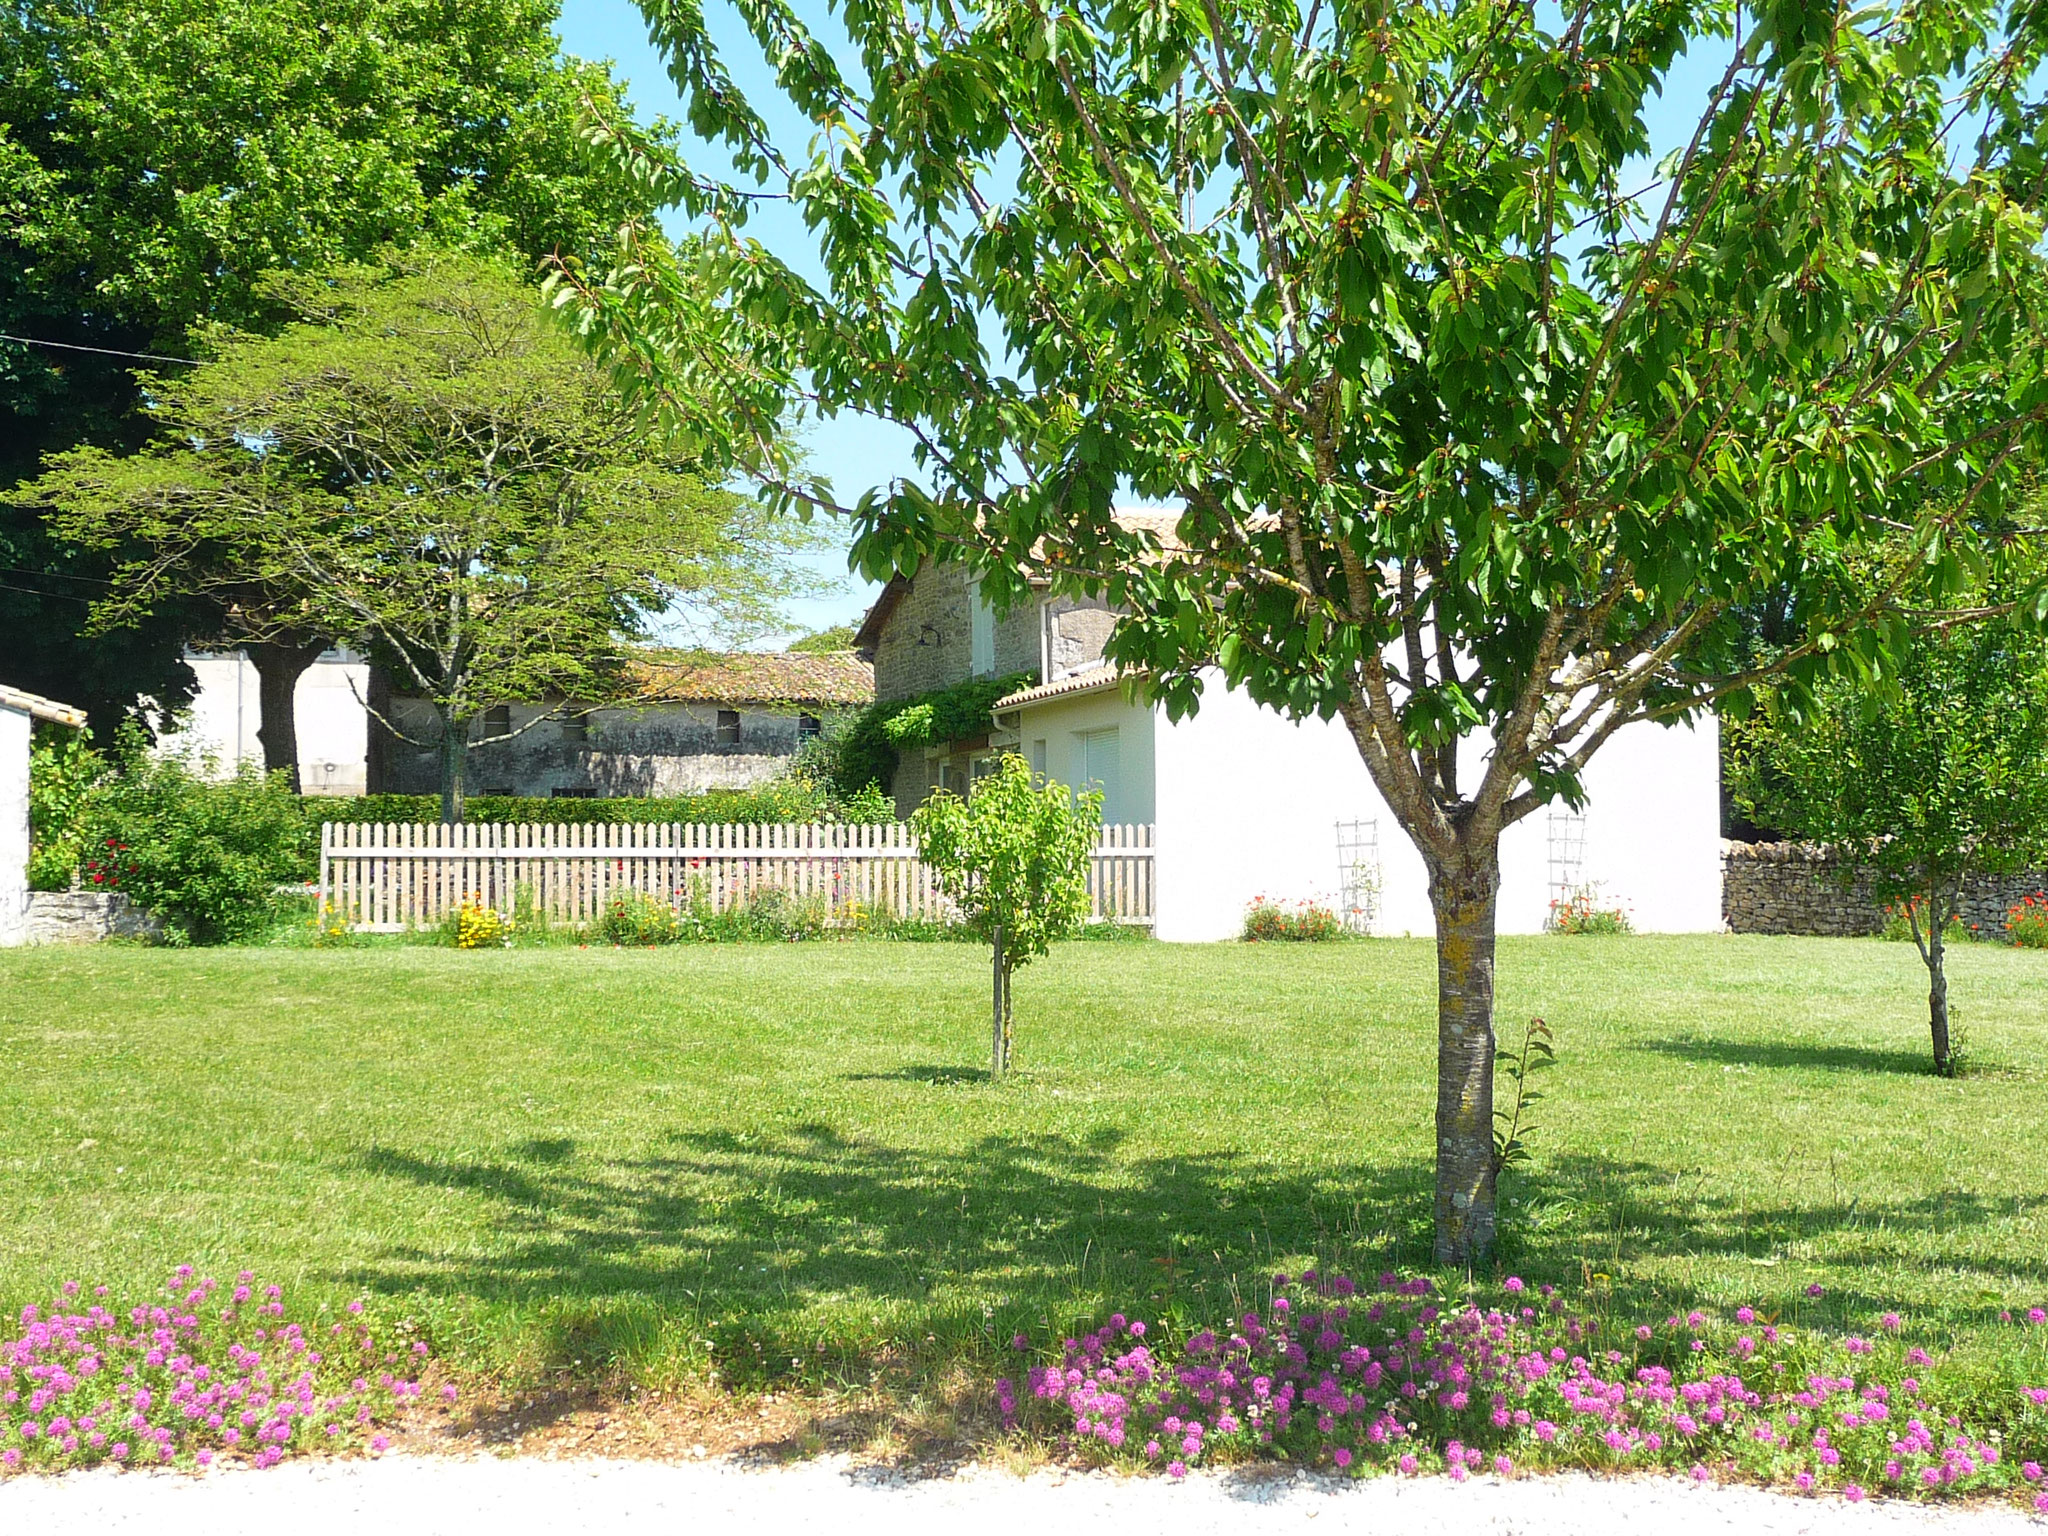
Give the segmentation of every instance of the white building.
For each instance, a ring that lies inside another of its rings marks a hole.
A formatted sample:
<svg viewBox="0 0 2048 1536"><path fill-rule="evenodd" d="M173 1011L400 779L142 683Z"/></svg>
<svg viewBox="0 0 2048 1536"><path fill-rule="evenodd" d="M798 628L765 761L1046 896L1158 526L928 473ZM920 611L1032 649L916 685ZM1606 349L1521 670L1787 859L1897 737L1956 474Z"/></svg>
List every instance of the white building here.
<svg viewBox="0 0 2048 1536"><path fill-rule="evenodd" d="M1102 788L1105 822L1154 824L1156 935L1165 940L1204 941L1236 936L1253 899L1316 900L1359 909L1354 916L1379 934L1431 934L1434 929L1423 862L1371 781L1358 749L1341 721L1292 722L1210 677L1195 715L1175 723L1133 683L1100 663L998 700L988 751L1015 750L1055 781ZM1591 888L1601 904L1623 907L1639 932L1715 932L1721 927L1718 731L1710 718L1694 726L1636 725L1619 730L1594 759L1585 777L1589 803L1583 816L1556 807L1520 821L1502 837L1498 930L1504 933L1542 932L1553 899ZM1467 741L1468 762L1477 763L1486 743Z"/></svg>
<svg viewBox="0 0 2048 1536"><path fill-rule="evenodd" d="M311 795L357 795L366 789L367 715L364 707L369 669L362 660L346 650L324 652L299 678L293 695L302 792ZM255 667L241 651L229 653L187 653L186 660L200 684L179 729L160 738L163 750L214 764L216 772L231 775L244 763L263 767L259 678Z"/></svg>
<svg viewBox="0 0 2048 1536"><path fill-rule="evenodd" d="M38 695L0 686L0 947L18 946L26 941L28 900L28 863L30 847L30 764L32 724L38 719L74 727L85 725L85 712Z"/></svg>

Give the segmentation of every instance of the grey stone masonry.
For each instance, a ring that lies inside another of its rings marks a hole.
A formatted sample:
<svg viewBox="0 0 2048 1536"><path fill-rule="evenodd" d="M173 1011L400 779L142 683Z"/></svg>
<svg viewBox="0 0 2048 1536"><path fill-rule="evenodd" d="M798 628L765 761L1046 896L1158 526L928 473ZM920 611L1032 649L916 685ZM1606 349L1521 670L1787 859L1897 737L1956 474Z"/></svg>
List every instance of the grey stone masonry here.
<svg viewBox="0 0 2048 1536"><path fill-rule="evenodd" d="M1852 936L1878 933L1884 926L1883 905L1871 894L1869 882L1860 877L1845 886L1839 874L1839 861L1829 849L1791 842L1756 844L1723 842L1723 916L1726 927L1736 933L1821 936ZM2048 888L2048 870L2008 878L1976 877L1966 884L1959 903L1963 919L1989 937L2003 937L2007 911L2024 896Z"/></svg>
<svg viewBox="0 0 2048 1536"><path fill-rule="evenodd" d="M94 942L111 937L154 938L162 936L161 924L119 892L69 891L61 892L31 892L28 899L26 937L27 944L65 944Z"/></svg>

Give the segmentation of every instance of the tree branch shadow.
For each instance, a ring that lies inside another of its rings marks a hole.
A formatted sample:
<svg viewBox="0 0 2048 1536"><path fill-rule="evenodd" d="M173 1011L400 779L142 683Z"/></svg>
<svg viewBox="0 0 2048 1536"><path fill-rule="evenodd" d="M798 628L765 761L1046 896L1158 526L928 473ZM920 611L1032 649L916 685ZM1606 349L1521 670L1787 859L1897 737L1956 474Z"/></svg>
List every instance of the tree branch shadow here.
<svg viewBox="0 0 2048 1536"><path fill-rule="evenodd" d="M777 1379L892 1357L922 1371L941 1358L999 1362L1012 1332L1064 1331L1115 1309L1198 1325L1227 1317L1264 1295L1274 1267L1306 1254L1366 1277L1390 1268L1430 1268L1426 1160L1282 1162L1230 1150L1127 1159L1114 1126L1089 1137L989 1135L952 1150L905 1146L812 1124L770 1131L675 1133L643 1156L597 1158L544 1141L521 1143L492 1158L448 1158L373 1147L359 1166L376 1178L483 1199L485 1228L442 1246L396 1245L346 1278L380 1290L496 1302L547 1321L543 1355L560 1362L629 1357L683 1335L709 1349L726 1381ZM2011 1215L2011 1204L1959 1189L1895 1200L1745 1203L1658 1165L1564 1155L1511 1186L1501 1261L1526 1277L1575 1287L1597 1267L1613 1272L1611 1306L1644 1316L1692 1302L1692 1286L1652 1278L1659 1260L1768 1264L1816 1242L1855 1244L1868 1263L1960 1277L1986 1297L2048 1282L2048 1261L1984 1255L1970 1237ZM1815 1310L1845 1322L1897 1299L1865 1293L1842 1286Z"/></svg>
<svg viewBox="0 0 2048 1536"><path fill-rule="evenodd" d="M1696 1063L1779 1069L1819 1070L1932 1076L1933 1072L1931 1053L1857 1046L1692 1037L1636 1042L1630 1048Z"/></svg>

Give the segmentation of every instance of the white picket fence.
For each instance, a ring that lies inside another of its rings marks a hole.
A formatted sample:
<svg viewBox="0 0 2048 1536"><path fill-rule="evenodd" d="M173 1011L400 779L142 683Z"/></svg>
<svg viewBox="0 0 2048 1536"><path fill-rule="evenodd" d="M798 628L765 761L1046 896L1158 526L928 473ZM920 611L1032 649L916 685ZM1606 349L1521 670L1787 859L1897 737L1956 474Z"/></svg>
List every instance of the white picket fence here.
<svg viewBox="0 0 2048 1536"><path fill-rule="evenodd" d="M485 825L324 823L321 838L320 891L324 909L359 932L394 932L436 926L470 897L503 912L524 904L554 924L581 925L595 921L615 894L635 891L675 905L702 902L719 912L770 890L822 905L834 923L851 923L859 913L942 920L950 911L906 824L605 824ZM1089 887L1096 919L1149 926L1154 912L1154 829L1149 823L1105 826L1090 866Z"/></svg>

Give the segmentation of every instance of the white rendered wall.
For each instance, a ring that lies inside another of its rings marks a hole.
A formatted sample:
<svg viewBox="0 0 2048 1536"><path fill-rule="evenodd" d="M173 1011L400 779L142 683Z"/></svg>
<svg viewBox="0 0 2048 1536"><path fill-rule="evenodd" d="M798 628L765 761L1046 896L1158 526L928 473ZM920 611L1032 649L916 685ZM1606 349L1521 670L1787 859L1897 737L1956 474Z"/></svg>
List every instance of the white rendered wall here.
<svg viewBox="0 0 2048 1536"><path fill-rule="evenodd" d="M1425 866L1373 785L1343 722L1291 722L1210 679L1197 715L1176 724L1154 710L1157 936L1170 941L1210 941L1238 935L1246 906L1260 894L1276 900L1317 899L1336 906L1342 886L1336 831L1338 821L1376 820L1381 876L1378 934L1432 934ZM1639 931L1717 931L1721 923L1717 733L1711 719L1694 728L1636 725L1616 733L1591 765L1581 880L1595 883L1604 902L1625 906ZM1540 933L1552 894L1548 811L1540 811L1509 829L1502 839L1499 932ZM1461 755L1468 781L1482 771L1484 741L1468 741Z"/></svg>
<svg viewBox="0 0 2048 1536"><path fill-rule="evenodd" d="M1020 712L1017 752L1036 765L1035 744L1045 743L1044 770L1048 778L1075 788L1084 786L1084 738L1086 734L1113 728L1118 731L1119 769L1116 803L1104 805L1105 822L1142 824L1156 819L1153 709L1149 705L1127 701L1119 688L1112 688L1048 701Z"/></svg>
<svg viewBox="0 0 2048 1536"><path fill-rule="evenodd" d="M25 943L29 841L29 777L31 718L28 712L0 705L0 948Z"/></svg>
<svg viewBox="0 0 2048 1536"><path fill-rule="evenodd" d="M367 713L360 699L366 695L368 670L364 664L324 656L306 669L295 687L297 752L304 793L361 794L366 786ZM261 722L259 679L255 666L238 652L227 655L194 655L186 658L200 682L182 729L163 738L163 749L196 759L212 758L221 774L232 774L242 761L261 767L264 755L258 732Z"/></svg>

